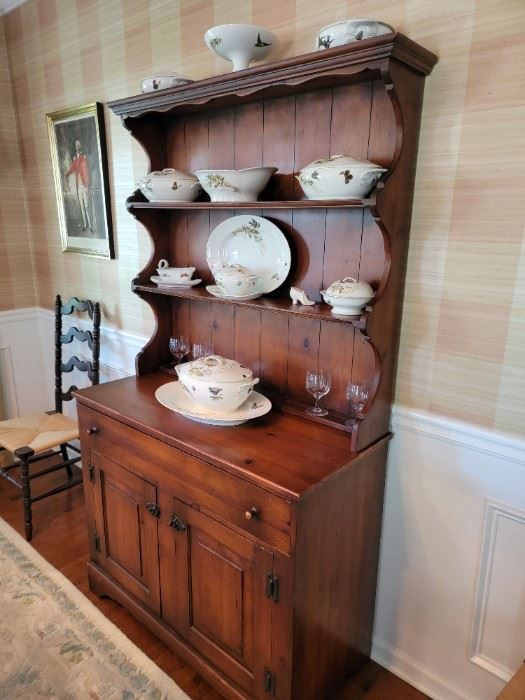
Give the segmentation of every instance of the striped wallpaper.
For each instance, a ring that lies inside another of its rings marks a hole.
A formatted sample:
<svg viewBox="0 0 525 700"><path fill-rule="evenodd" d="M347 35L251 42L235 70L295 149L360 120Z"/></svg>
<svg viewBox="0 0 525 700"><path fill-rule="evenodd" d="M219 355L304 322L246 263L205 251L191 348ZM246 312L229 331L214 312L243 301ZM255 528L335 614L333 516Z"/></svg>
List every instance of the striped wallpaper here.
<svg viewBox="0 0 525 700"><path fill-rule="evenodd" d="M525 104L524 63L525 5L522 0L343 0L327 3L299 0L29 0L3 17L14 104L9 96L5 46L0 49L0 103L2 146L8 157L0 171L1 224L0 241L0 309L35 304L50 307L55 293L86 295L103 301L105 323L136 333L149 333L152 325L149 309L129 292L130 280L149 255L148 237L125 210L124 201L145 169L145 156L112 114L106 111L111 189L117 260L107 261L61 252L45 118L45 113L93 101L106 101L138 92L140 79L154 71L174 69L197 79L229 70L229 65L210 54L201 37L207 27L224 22L261 23L279 35L281 45L274 58L309 52L316 30L329 22L351 16L379 16L441 57L426 87L397 387L397 402L508 432L523 433L525 382L525 250L524 246ZM32 250L35 288L30 278ZM21 185L21 176L25 183L25 202ZM18 134L12 124L16 113Z"/></svg>

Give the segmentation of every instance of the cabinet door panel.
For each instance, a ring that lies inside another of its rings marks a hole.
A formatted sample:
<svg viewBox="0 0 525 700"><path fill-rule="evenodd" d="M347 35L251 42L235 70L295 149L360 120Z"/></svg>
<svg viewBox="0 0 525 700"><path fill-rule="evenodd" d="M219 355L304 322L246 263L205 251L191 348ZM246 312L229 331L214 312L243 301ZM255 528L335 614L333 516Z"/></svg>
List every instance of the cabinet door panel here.
<svg viewBox="0 0 525 700"><path fill-rule="evenodd" d="M95 470L94 500L96 528L100 543L99 551L94 554L96 562L130 592L158 614L160 610L157 520L146 508L147 502L156 503L157 490L154 485L128 471L108 458L92 450L91 460Z"/></svg>
<svg viewBox="0 0 525 700"><path fill-rule="evenodd" d="M238 686L252 697L258 697L263 691L264 667L271 663L271 600L265 596L266 573L272 570L273 556L252 542L175 498L166 497L166 504L162 503L163 521L160 531L160 550L162 593L162 618L210 661L228 675ZM164 527L169 521L168 514L177 516L187 529Z"/></svg>

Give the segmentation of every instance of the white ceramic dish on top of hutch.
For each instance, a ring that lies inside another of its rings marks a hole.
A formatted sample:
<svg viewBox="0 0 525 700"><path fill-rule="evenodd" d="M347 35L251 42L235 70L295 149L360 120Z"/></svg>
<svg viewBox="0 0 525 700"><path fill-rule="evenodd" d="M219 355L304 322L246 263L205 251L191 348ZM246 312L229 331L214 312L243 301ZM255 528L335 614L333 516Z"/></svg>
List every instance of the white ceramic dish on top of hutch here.
<svg viewBox="0 0 525 700"><path fill-rule="evenodd" d="M150 234L154 253L133 281L132 289L151 308L156 320L151 339L136 360L137 375L78 391L77 398L83 461L94 468L83 473L90 547L89 582L94 593L115 598L229 700L293 700L333 698L370 655L390 421L419 130L425 81L437 57L400 34L388 34L326 52L316 52L158 93L129 97L109 104L135 139L144 145L154 170L165 168L176 144L187 143L179 165L182 170L215 164L253 165L252 151L287 175L271 182L273 202L261 202L259 207L293 242L294 261L285 286L259 302L225 301L200 290L161 290L149 283L158 259L172 255L172 265L202 264L205 240L220 220L235 213L235 205L205 202L157 207L132 194L126 206ZM172 335L188 335L191 342L210 338L216 351L258 371L262 394L271 391L272 409L265 417L228 430L181 419L155 399L156 390L169 379L158 368L170 359L168 344ZM370 158L391 170L374 203L299 200L298 183L291 175L295 163L308 163L326 152L345 152L349 131ZM323 282L343 278L347 263L340 250L351 251L354 266L379 292L371 314L359 319L332 315L327 306L294 307L286 294L290 285L316 294ZM314 363L331 370L333 385L324 402L330 414L317 421L305 416L305 370ZM366 382L371 394L363 416L356 419L345 396L349 379Z"/></svg>
<svg viewBox="0 0 525 700"><path fill-rule="evenodd" d="M277 45L277 37L271 32L259 26L244 24L224 24L210 28L205 32L204 39L208 48L222 58L232 62L234 71L246 69L251 61L264 59Z"/></svg>
<svg viewBox="0 0 525 700"><path fill-rule="evenodd" d="M316 36L315 45L315 50L322 50L339 46L367 39L378 36L395 32L394 28L387 24L373 19L352 19L334 23L326 26L319 30Z"/></svg>
<svg viewBox="0 0 525 700"><path fill-rule="evenodd" d="M262 294L268 293L278 288L286 279L290 271L291 259L291 251L285 236L277 226L263 217L248 215L240 215L226 219L211 232L206 248L206 258L211 271L225 265L240 265L249 269L259 277L258 287Z"/></svg>
<svg viewBox="0 0 525 700"><path fill-rule="evenodd" d="M195 81L181 75L181 74L174 72L151 76L143 79L141 83L141 93L148 93L189 84Z"/></svg>

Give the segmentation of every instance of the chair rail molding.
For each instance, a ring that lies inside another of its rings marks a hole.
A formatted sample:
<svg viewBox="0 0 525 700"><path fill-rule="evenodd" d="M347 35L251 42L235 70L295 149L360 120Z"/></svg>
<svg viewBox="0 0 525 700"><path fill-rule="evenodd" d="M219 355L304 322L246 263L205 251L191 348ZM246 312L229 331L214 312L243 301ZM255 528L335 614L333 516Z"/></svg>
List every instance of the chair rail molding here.
<svg viewBox="0 0 525 700"><path fill-rule="evenodd" d="M493 700L523 655L524 636L516 631L512 618L523 619L522 599L525 573L525 530L525 439L399 405L394 407L392 421L394 436L390 450L372 658L436 700ZM45 404L36 410L46 409L53 404L53 312L47 309L35 308L0 313L0 347L9 347L13 362L13 374L22 412L34 395ZM134 358L148 339L104 325L101 329L101 382L134 374ZM500 634L507 625L510 634Z"/></svg>

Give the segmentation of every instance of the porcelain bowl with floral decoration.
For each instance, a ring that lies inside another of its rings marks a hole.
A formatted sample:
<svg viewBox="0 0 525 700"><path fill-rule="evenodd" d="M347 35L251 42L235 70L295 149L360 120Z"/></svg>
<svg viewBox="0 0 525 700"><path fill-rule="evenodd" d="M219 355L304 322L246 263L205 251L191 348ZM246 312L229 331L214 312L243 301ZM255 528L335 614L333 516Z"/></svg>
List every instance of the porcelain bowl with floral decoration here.
<svg viewBox="0 0 525 700"><path fill-rule="evenodd" d="M235 360L224 358L218 355L210 355L199 359L179 365L176 369L180 382L188 396L201 407L211 410L226 413L234 412L248 397L253 391L253 387L259 382L259 378L254 378L251 370Z"/></svg>
<svg viewBox="0 0 525 700"><path fill-rule="evenodd" d="M338 315L359 315L364 307L371 301L374 296L374 291L370 284L364 281L359 281L352 277L346 277L342 280L338 280L331 284L327 289L320 292L325 302L332 307L332 313Z"/></svg>
<svg viewBox="0 0 525 700"><path fill-rule="evenodd" d="M302 168L296 177L308 199L330 200L334 199L347 200L359 200L365 198L376 185L383 173L388 171L384 168L370 161L342 155L334 155L329 158L317 160Z"/></svg>
<svg viewBox="0 0 525 700"><path fill-rule="evenodd" d="M207 46L220 57L233 63L233 72L247 68L252 60L262 60L277 46L277 38L273 33L259 26L244 24L223 24L208 29L203 37Z"/></svg>
<svg viewBox="0 0 525 700"><path fill-rule="evenodd" d="M158 263L157 272L162 281L176 283L185 282L189 282L194 274L196 267L171 267L166 259L161 259Z"/></svg>
<svg viewBox="0 0 525 700"><path fill-rule="evenodd" d="M141 80L141 92L144 93L154 92L184 85L194 82L194 81L174 72L175 73L167 73L160 75L150 76Z"/></svg>
<svg viewBox="0 0 525 700"><path fill-rule="evenodd" d="M211 270L217 285L224 294L232 296L242 296L254 293L258 291L258 286L259 277L248 268L238 264L224 264Z"/></svg>
<svg viewBox="0 0 525 700"><path fill-rule="evenodd" d="M195 174L203 188L210 197L212 202L244 202L257 201L259 195L266 186L271 176L278 170L274 167L253 167L239 170L196 170Z"/></svg>
<svg viewBox="0 0 525 700"><path fill-rule="evenodd" d="M315 45L315 50L323 50L386 34L395 32L394 28L383 22L372 19L351 19L334 23L326 26L319 30L316 36Z"/></svg>
<svg viewBox="0 0 525 700"><path fill-rule="evenodd" d="M202 191L202 188L195 176L181 172L172 168L166 168L161 171L153 171L149 173L138 182L137 185L146 198L152 202L185 201L194 201Z"/></svg>

